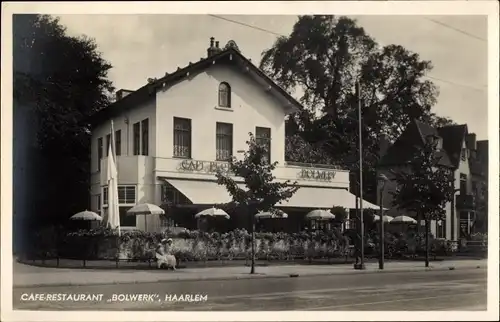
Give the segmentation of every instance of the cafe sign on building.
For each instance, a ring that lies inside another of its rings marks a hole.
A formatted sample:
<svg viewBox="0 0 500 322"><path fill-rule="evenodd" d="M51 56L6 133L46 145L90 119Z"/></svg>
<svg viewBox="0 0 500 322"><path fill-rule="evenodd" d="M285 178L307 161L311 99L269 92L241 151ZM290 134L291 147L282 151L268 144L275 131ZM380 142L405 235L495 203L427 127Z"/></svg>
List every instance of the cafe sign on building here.
<svg viewBox="0 0 500 322"><path fill-rule="evenodd" d="M184 160L179 163L178 169L183 172L189 172L210 174L214 174L220 171L223 173L227 173L229 170L229 163L225 162L210 161L188 160ZM302 180L313 181L318 181L327 182L331 181L335 178L336 172L331 170L327 170L310 168L301 168L298 173L298 178Z"/></svg>
<svg viewBox="0 0 500 322"><path fill-rule="evenodd" d="M220 171L224 173L229 171L229 163L225 162L205 161L189 160L183 160L179 165L179 169L183 171L190 172L200 172L210 174L214 174Z"/></svg>
<svg viewBox="0 0 500 322"><path fill-rule="evenodd" d="M311 169L304 168L300 170L298 175L300 179L306 180L321 181L330 181L334 179L337 172L329 170L325 170Z"/></svg>

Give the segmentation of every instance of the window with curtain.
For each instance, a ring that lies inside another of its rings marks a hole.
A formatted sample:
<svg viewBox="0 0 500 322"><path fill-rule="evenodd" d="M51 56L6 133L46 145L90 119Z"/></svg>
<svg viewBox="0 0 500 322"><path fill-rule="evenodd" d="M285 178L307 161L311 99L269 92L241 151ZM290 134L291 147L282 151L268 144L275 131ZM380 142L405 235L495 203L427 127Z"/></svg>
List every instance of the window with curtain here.
<svg viewBox="0 0 500 322"><path fill-rule="evenodd" d="M180 118L174 117L174 157L191 158L191 119Z"/></svg>
<svg viewBox="0 0 500 322"><path fill-rule="evenodd" d="M269 128L260 127L256 127L256 132L255 136L257 144L263 146L266 150L266 154L264 158L266 162L271 162L271 129Z"/></svg>
<svg viewBox="0 0 500 322"><path fill-rule="evenodd" d="M141 123L141 127L142 145L141 154L145 156L147 156L149 152L149 121L148 119L144 119Z"/></svg>
<svg viewBox="0 0 500 322"><path fill-rule="evenodd" d="M102 138L98 138L97 143L98 148L97 155L97 168L99 172L101 169L101 160L103 156L103 138L101 137Z"/></svg>
<svg viewBox="0 0 500 322"><path fill-rule="evenodd" d="M222 107L227 107L227 108L231 107L231 88L229 84L225 82L221 82L219 86L219 106Z"/></svg>
<svg viewBox="0 0 500 322"><path fill-rule="evenodd" d="M225 161L229 160L232 156L233 152L233 125L228 123L224 123L216 122L216 160L221 161Z"/></svg>
<svg viewBox="0 0 500 322"><path fill-rule="evenodd" d="M121 130L117 130L115 133L115 152L117 156L121 155Z"/></svg>
<svg viewBox="0 0 500 322"><path fill-rule="evenodd" d="M133 124L133 155L139 155L141 151L140 150L140 126L140 122L138 122Z"/></svg>

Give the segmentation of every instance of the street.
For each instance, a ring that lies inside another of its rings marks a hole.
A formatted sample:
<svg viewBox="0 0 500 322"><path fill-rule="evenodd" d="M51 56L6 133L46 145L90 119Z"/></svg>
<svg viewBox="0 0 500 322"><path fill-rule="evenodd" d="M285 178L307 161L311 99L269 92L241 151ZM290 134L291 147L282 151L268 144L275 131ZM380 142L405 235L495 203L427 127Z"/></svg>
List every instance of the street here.
<svg viewBox="0 0 500 322"><path fill-rule="evenodd" d="M185 310L189 311L208 310L222 311L261 310L335 310L339 311L380 310L486 310L486 268L466 270L432 271L319 276L288 278L267 278L215 281L187 281L151 283L77 286L72 287L64 286L13 288L14 309L41 310ZM94 299L84 300L47 300L47 296L71 293L78 295L85 294L93 294ZM96 300L96 294L102 294L102 298ZM39 300L41 296L45 296L45 300Z"/></svg>

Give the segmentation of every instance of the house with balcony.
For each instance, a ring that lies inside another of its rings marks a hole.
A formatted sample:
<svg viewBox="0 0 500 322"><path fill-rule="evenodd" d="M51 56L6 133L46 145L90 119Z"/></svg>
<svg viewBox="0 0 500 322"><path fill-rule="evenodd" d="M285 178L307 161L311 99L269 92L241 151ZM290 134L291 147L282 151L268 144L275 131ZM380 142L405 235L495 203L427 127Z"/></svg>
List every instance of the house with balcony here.
<svg viewBox="0 0 500 322"><path fill-rule="evenodd" d="M230 40L223 49L212 37L206 56L157 79L149 79L147 84L135 91L125 90L117 91L117 101L92 117L91 172L91 209L106 216L107 200L107 155L111 134L111 120L114 125L118 175L118 188L121 226L158 231L173 222L177 225L191 229L196 227L195 215L198 211L232 200L224 186L217 185L215 174L218 169L228 170L228 158L232 156L238 157L247 147L248 133L253 133L257 141L268 147L268 160L279 163L274 173L277 181L289 180L297 182L300 188L290 200L280 205L288 212L287 227L294 230L302 228L305 213L312 209L340 206L347 208L355 208L355 196L349 193L349 171L329 166L285 163L285 117L301 108L298 102L243 56L235 42ZM174 206L166 223L164 218L150 216L145 220L144 216L132 217L124 215L129 208L138 203L168 204ZM231 219L222 223L226 228L247 227L246 219L231 213Z"/></svg>
<svg viewBox="0 0 500 322"><path fill-rule="evenodd" d="M471 158L476 150L476 135L468 132L467 125L453 125L436 128L422 122L414 120L407 127L398 139L390 145L381 159L378 166L378 172L384 174L390 179L394 178L393 172L404 171L416 151L416 147L423 144L430 137L438 140L436 153L440 158L439 162L441 166L448 167L453 171L449 183L455 188L454 199L446 205L446 218L441 221L431 221L431 231L434 236L454 241L467 236L470 232L476 210L471 167ZM392 192L396 191L397 183L390 180L386 185L384 193L384 207L389 208L387 214L391 216L407 215L418 220L415 214L403 209L399 209L392 204L393 200ZM424 226L423 222L419 221L418 226Z"/></svg>

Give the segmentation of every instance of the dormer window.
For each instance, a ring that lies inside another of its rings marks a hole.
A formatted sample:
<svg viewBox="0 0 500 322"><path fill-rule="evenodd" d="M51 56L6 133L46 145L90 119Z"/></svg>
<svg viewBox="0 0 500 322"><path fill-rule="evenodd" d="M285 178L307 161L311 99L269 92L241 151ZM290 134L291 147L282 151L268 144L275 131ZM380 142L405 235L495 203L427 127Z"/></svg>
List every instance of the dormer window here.
<svg viewBox="0 0 500 322"><path fill-rule="evenodd" d="M229 84L225 82L221 82L219 86L219 107L231 108L231 89Z"/></svg>
<svg viewBox="0 0 500 322"><path fill-rule="evenodd" d="M466 148L462 148L461 153L461 159L462 161L466 161L467 159L467 150Z"/></svg>
<svg viewBox="0 0 500 322"><path fill-rule="evenodd" d="M436 146L436 150L439 151L443 149L443 141L441 137L438 137L437 139Z"/></svg>
<svg viewBox="0 0 500 322"><path fill-rule="evenodd" d="M435 145L436 152L442 150L442 147L443 143L442 138L436 135L428 135L426 138L428 143L431 143Z"/></svg>

